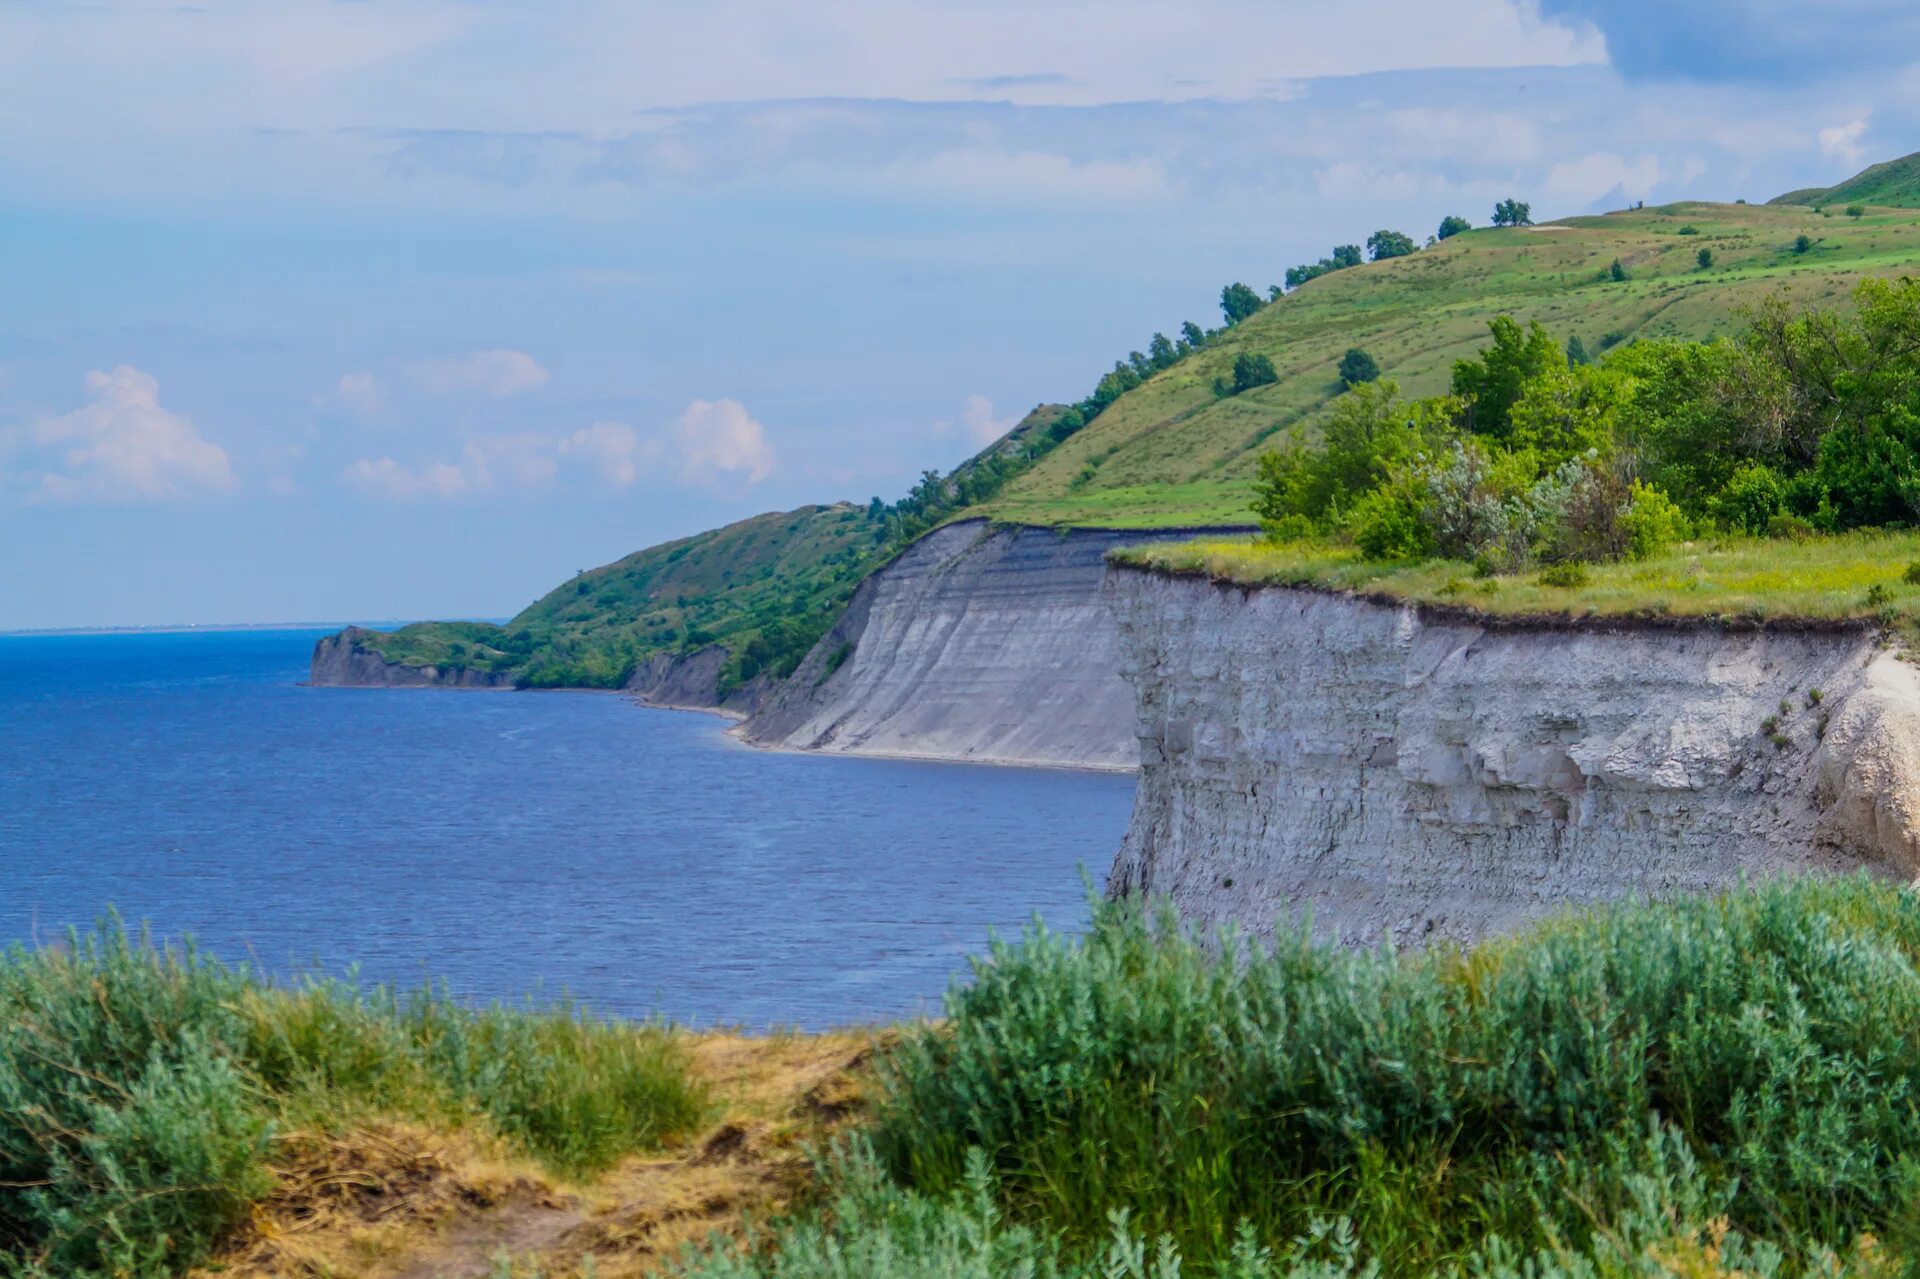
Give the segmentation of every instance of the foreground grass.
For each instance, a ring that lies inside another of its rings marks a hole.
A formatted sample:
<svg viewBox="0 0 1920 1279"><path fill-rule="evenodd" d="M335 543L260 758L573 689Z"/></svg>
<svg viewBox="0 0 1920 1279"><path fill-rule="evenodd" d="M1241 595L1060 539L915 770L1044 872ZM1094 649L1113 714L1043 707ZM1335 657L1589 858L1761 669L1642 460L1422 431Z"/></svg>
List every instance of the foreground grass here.
<svg viewBox="0 0 1920 1279"><path fill-rule="evenodd" d="M1578 586L1553 585L1538 573L1477 578L1471 565L1459 562L1384 563L1364 560L1352 547L1318 542L1273 543L1253 536L1122 548L1111 555L1118 563L1250 586L1291 585L1387 596L1416 603L1467 607L1493 616L1562 616L1712 617L1748 620L1909 621L1920 616L1920 586L1907 580L1908 567L1920 560L1920 533L1862 532L1792 541L1734 538L1688 543L1654 559L1587 566Z"/></svg>
<svg viewBox="0 0 1920 1279"><path fill-rule="evenodd" d="M1920 1255L1920 894L1864 878L1813 880L1573 916L1470 952L1351 952L1287 933L1263 942L1197 936L1135 902L1099 906L1089 932L1070 939L1037 928L994 948L950 994L944 1022L902 1029L882 1045L871 1097L863 1098L867 1036L695 1037L551 1014L430 1013L321 986L276 994L190 954L160 955L112 930L61 953L14 953L5 964L0 1112L9 1194L0 1198L0 1273L167 1275L210 1253L229 1276L409 1274L617 1277L665 1270L687 1279L878 1279L896 1276L1290 1279L1600 1279L1605 1276L1893 1277ZM389 1226L374 1250L284 1246L316 1199L343 1187L361 1197L356 1229L424 1197L495 1199L465 1235ZM521 1194L416 1172L463 1133L576 1170L572 1191ZM309 1151L334 1132L332 1163L291 1169L274 1129L303 1116ZM371 1133L398 1152L370 1163ZM640 1042L640 1060L601 1038Z"/></svg>
<svg viewBox="0 0 1920 1279"><path fill-rule="evenodd" d="M567 1010L468 1009L431 990L407 996L322 981L276 991L191 949L159 950L113 923L52 950L11 949L0 961L0 1216L0 1272L70 1276L172 1274L204 1260L273 1189L277 1137L293 1130L338 1130L374 1115L474 1133L562 1174L602 1169L627 1151L654 1147L699 1122L707 1100L688 1070L685 1046L663 1027L610 1025Z"/></svg>
<svg viewBox="0 0 1920 1279"><path fill-rule="evenodd" d="M1288 933L1268 944L1197 938L1135 904L1102 906L1087 936L1062 939L1037 928L976 963L973 980L950 995L947 1022L910 1033L887 1058L872 1124L823 1159L821 1203L683 1258L681 1279L876 1279L897 1276L1068 1279L1425 1279L1882 1277L1910 1274L1920 1229L1920 896L1857 877L1603 910L1467 953L1343 952Z"/></svg>

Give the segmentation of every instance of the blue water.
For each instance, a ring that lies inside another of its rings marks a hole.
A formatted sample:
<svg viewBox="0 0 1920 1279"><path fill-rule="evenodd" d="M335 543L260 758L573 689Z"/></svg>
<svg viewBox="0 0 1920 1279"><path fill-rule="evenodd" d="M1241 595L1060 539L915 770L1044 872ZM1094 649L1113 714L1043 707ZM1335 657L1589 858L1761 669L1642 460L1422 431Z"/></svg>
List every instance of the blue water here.
<svg viewBox="0 0 1920 1279"><path fill-rule="evenodd" d="M1014 930L1036 912L1063 928L1085 922L1081 866L1101 877L1124 830L1133 782L1122 776L774 754L738 746L715 717L641 709L613 694L308 689L299 685L317 630L0 638L0 941L46 939L111 907L169 938L191 933L213 952L282 973L319 967L410 985L430 977L475 1000L569 994L604 1012L711 1024L825 1026L928 1011L992 929Z"/></svg>

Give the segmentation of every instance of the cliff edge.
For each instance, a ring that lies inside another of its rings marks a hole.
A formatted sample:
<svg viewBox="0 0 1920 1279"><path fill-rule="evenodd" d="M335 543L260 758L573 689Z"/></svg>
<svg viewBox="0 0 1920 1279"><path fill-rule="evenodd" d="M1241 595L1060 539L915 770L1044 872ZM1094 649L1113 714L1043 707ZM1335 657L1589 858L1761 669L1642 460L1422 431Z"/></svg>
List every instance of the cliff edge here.
<svg viewBox="0 0 1920 1279"><path fill-rule="evenodd" d="M1246 588L1116 566L1106 583L1136 699L1142 775L1133 820L1111 874L1110 891L1167 893L1193 919L1261 926L1310 911L1317 931L1355 941L1472 940L1568 907L1619 897L1723 888L1745 877L1863 868L1909 880L1920 867L1920 684L1912 670L1868 628L1750 629L1599 622L1554 627L1501 623L1296 587Z"/></svg>
<svg viewBox="0 0 1920 1279"><path fill-rule="evenodd" d="M477 669L394 663L363 642L372 632L351 625L316 642L310 665L308 684L323 687L432 687L498 689L513 687L511 676Z"/></svg>
<svg viewBox="0 0 1920 1279"><path fill-rule="evenodd" d="M1101 596L1106 552L1118 546L1179 536L1179 531L1061 530L967 520L931 532L861 584L843 616L739 731L744 740L763 746L834 753L1124 770L1137 764L1134 693L1121 676L1121 641L1116 618Z"/></svg>

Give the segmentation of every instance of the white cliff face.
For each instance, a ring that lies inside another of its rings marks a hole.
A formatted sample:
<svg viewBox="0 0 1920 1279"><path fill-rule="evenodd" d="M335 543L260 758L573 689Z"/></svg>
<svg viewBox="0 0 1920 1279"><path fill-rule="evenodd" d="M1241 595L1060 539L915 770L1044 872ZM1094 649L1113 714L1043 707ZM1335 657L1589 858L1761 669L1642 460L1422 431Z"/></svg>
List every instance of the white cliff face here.
<svg viewBox="0 0 1920 1279"><path fill-rule="evenodd" d="M741 731L747 741L790 749L987 762L1127 769L1136 764L1134 692L1121 678L1119 628L1101 593L1107 549L1132 542L1167 539L1167 533L991 527L975 519L930 533L862 584L841 620Z"/></svg>
<svg viewBox="0 0 1920 1279"><path fill-rule="evenodd" d="M1124 644L1123 667L1137 690L1142 777L1132 825L1114 866L1110 891L1168 894L1194 919L1263 925L1310 910L1318 931L1356 941L1470 940L1567 907L1628 895L1710 889L1772 874L1868 867L1910 880L1920 867L1920 688L1911 668L1864 630L1754 630L1596 623L1552 628L1498 625L1302 589L1244 589L1116 567L1106 585ZM1778 746L1762 726L1778 716Z"/></svg>

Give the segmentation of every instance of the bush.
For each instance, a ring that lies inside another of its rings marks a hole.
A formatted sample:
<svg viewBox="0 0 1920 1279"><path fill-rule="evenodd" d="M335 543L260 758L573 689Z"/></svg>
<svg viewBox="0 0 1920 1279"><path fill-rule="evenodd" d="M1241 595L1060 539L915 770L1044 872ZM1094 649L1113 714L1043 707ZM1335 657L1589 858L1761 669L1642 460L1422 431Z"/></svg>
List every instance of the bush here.
<svg viewBox="0 0 1920 1279"><path fill-rule="evenodd" d="M1349 348L1339 362L1338 375L1343 388L1349 389L1360 384L1376 381L1381 375L1381 369L1373 357L1367 352L1358 348Z"/></svg>
<svg viewBox="0 0 1920 1279"><path fill-rule="evenodd" d="M112 921L90 935L70 934L66 951L11 949L0 960L0 1184L0 1273L58 1276L170 1276L198 1264L269 1188L269 1141L280 1119L327 1125L370 1111L454 1120L479 1116L516 1145L564 1172L598 1168L627 1151L652 1146L699 1121L705 1095L689 1077L680 1043L660 1028L602 1024L568 1009L471 1011L430 990L406 997L319 980L275 991L188 948L162 952Z"/></svg>
<svg viewBox="0 0 1920 1279"><path fill-rule="evenodd" d="M975 964L972 983L949 993L947 1024L913 1033L886 1061L876 1140L886 1165L924 1195L961 1193L984 1154L1006 1210L1086 1249L1100 1246L1116 1211L1148 1237L1167 1232L1195 1267L1228 1256L1242 1219L1265 1241L1299 1238L1318 1220L1350 1218L1369 1257L1394 1276L1470 1271L1492 1234L1519 1251L1611 1247L1606 1222L1629 1214L1647 1183L1677 1186L1725 1232L1777 1240L1808 1256L1894 1224L1920 1193L1920 1106L1920 899L1894 886L1855 878L1779 883L1725 897L1614 907L1472 951L1400 955L1319 947L1292 931L1259 948L1232 937L1204 940L1133 902L1100 905L1087 935L1066 940L1037 927Z"/></svg>
<svg viewBox="0 0 1920 1279"><path fill-rule="evenodd" d="M1731 529L1755 535L1766 532L1774 518L1785 508L1786 487L1774 470L1762 463L1747 463L1740 466L1712 501L1711 509L1716 518Z"/></svg>
<svg viewBox="0 0 1920 1279"><path fill-rule="evenodd" d="M1636 481L1631 486L1629 503L1619 519L1627 541L1627 555L1637 561L1656 557L1689 534L1688 524L1679 507L1660 490Z"/></svg>
<svg viewBox="0 0 1920 1279"><path fill-rule="evenodd" d="M1586 565L1578 561L1564 561L1544 568L1538 575L1537 581L1542 585L1563 589L1580 589L1590 582L1590 573Z"/></svg>
<svg viewBox="0 0 1920 1279"><path fill-rule="evenodd" d="M1221 395L1236 395L1263 385L1271 384L1277 381L1277 373L1270 358L1264 355L1243 353L1235 357L1232 367L1232 377L1230 382L1216 380L1215 393Z"/></svg>
<svg viewBox="0 0 1920 1279"><path fill-rule="evenodd" d="M1355 545L1366 558L1374 560L1418 560L1432 554L1433 543L1417 493L1410 492L1403 486L1387 486L1368 493L1354 507L1350 524Z"/></svg>

